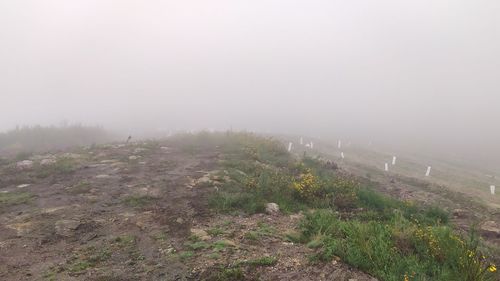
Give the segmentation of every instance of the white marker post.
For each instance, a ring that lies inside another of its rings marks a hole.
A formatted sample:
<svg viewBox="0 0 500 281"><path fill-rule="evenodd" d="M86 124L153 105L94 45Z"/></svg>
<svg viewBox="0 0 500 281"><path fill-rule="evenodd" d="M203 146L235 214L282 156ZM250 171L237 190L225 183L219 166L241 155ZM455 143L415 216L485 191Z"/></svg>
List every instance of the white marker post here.
<svg viewBox="0 0 500 281"><path fill-rule="evenodd" d="M300 145L303 145L303 137L300 137Z"/></svg>
<svg viewBox="0 0 500 281"><path fill-rule="evenodd" d="M338 149L342 148L341 147L341 140L338 140Z"/></svg>
<svg viewBox="0 0 500 281"><path fill-rule="evenodd" d="M288 148L288 152L291 152L292 148L292 144L293 146L292 142L289 142Z"/></svg>
<svg viewBox="0 0 500 281"><path fill-rule="evenodd" d="M388 163L385 163L385 171L387 172L389 170L389 166Z"/></svg>
<svg viewBox="0 0 500 281"><path fill-rule="evenodd" d="M313 149L314 145L312 141L310 143L310 148Z"/></svg>
<svg viewBox="0 0 500 281"><path fill-rule="evenodd" d="M396 163L396 158L397 160L396 156L393 156L392 163L392 165L395 165Z"/></svg>
<svg viewBox="0 0 500 281"><path fill-rule="evenodd" d="M495 185L490 185L490 191L492 195L495 195Z"/></svg>
<svg viewBox="0 0 500 281"><path fill-rule="evenodd" d="M425 176L427 177L430 176L431 168L431 166L428 166L427 169Z"/></svg>
<svg viewBox="0 0 500 281"><path fill-rule="evenodd" d="M345 157L344 153L342 151L341 153L341 158L344 159Z"/></svg>

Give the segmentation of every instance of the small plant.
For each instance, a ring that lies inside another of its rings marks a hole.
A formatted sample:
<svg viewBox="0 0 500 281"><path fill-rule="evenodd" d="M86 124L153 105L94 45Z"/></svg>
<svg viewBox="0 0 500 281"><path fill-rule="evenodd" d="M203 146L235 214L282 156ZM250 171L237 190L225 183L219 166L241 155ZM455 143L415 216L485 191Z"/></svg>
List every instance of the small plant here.
<svg viewBox="0 0 500 281"><path fill-rule="evenodd" d="M219 240L214 243L213 246L214 251L221 251L229 247L235 247L236 245L235 246L234 242L227 240Z"/></svg>
<svg viewBox="0 0 500 281"><path fill-rule="evenodd" d="M260 236L260 233L255 231L250 231L246 233L245 232L244 238L248 240L255 241L259 240Z"/></svg>
<svg viewBox="0 0 500 281"><path fill-rule="evenodd" d="M132 195L123 199L123 203L124 203L129 206L135 208L140 208L145 206L151 203L154 199L153 197L144 195Z"/></svg>
<svg viewBox="0 0 500 281"><path fill-rule="evenodd" d="M179 257L181 260L185 260L189 259L194 256L194 252L192 251L187 251L179 253Z"/></svg>
<svg viewBox="0 0 500 281"><path fill-rule="evenodd" d="M317 179L312 173L310 169L306 169L305 173L300 174L298 179L297 180L293 182L293 187L298 193L301 197L307 200L311 200L312 199L317 195L316 193L320 190L321 186L320 182Z"/></svg>
<svg viewBox="0 0 500 281"><path fill-rule="evenodd" d="M128 247L134 245L136 241L136 237L132 235L124 235L116 237L112 242L120 247Z"/></svg>
<svg viewBox="0 0 500 281"><path fill-rule="evenodd" d="M225 233L225 232L222 228L218 227L213 227L215 228L208 229L207 232L209 235L214 236L219 236Z"/></svg>
<svg viewBox="0 0 500 281"><path fill-rule="evenodd" d="M3 207L9 206L28 203L32 200L33 196L31 193L25 192L7 192L5 193L0 193L0 206L5 206Z"/></svg>
<svg viewBox="0 0 500 281"><path fill-rule="evenodd" d="M94 247L89 247L79 251L74 257L70 260L68 270L76 273L84 271L106 261L111 257L111 253L106 247L102 249L97 249Z"/></svg>
<svg viewBox="0 0 500 281"><path fill-rule="evenodd" d="M268 256L260 258L251 260L250 260L242 262L242 263L253 266L273 266L277 264L278 260L276 257L271 256Z"/></svg>
<svg viewBox="0 0 500 281"><path fill-rule="evenodd" d="M196 242L188 244L187 245L190 249L195 251L203 249L205 249L209 248L209 245L205 242L201 241L197 241L199 242Z"/></svg>
<svg viewBox="0 0 500 281"><path fill-rule="evenodd" d="M91 188L91 184L85 181L80 181L80 182L68 190L69 193L74 194L82 194L90 192Z"/></svg>

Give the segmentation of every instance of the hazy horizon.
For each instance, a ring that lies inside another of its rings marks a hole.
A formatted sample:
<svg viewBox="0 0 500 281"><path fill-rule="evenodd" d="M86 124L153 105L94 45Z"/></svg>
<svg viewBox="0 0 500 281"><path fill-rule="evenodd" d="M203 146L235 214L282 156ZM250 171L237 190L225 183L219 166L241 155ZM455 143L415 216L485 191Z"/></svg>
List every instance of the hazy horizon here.
<svg viewBox="0 0 500 281"><path fill-rule="evenodd" d="M0 132L19 125L53 125L64 121L103 126L109 129L131 132L161 129L231 128L326 137L339 137L361 141L377 140L414 149L453 153L500 165L499 103L500 50L500 2L495 1L352 1L98 1L5 1L0 4L0 106Z"/></svg>

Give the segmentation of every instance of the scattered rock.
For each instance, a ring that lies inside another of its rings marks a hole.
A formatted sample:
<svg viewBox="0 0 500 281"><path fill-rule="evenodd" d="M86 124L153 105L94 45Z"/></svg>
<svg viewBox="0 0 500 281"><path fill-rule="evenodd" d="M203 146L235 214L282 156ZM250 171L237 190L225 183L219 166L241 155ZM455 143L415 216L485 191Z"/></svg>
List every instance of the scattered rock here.
<svg viewBox="0 0 500 281"><path fill-rule="evenodd" d="M460 209L454 209L452 212L453 217L456 218L461 218L461 219L469 217L468 216L468 212L466 210Z"/></svg>
<svg viewBox="0 0 500 281"><path fill-rule="evenodd" d="M184 223L184 220L182 218L178 218L176 221L177 223L182 224Z"/></svg>
<svg viewBox="0 0 500 281"><path fill-rule="evenodd" d="M33 168L34 162L30 160L24 160L16 163L16 165L18 169L23 170L27 170Z"/></svg>
<svg viewBox="0 0 500 281"><path fill-rule="evenodd" d="M148 149L144 148L139 148L141 147L137 148L134 150L134 154L138 154L142 152L148 151Z"/></svg>
<svg viewBox="0 0 500 281"><path fill-rule="evenodd" d="M191 234L197 237L201 240L203 241L210 240L212 238L205 230L199 229L191 229Z"/></svg>
<svg viewBox="0 0 500 281"><path fill-rule="evenodd" d="M485 221L481 226L481 230L484 235L490 237L500 237L500 226L494 221Z"/></svg>
<svg viewBox="0 0 500 281"><path fill-rule="evenodd" d="M129 156L129 160L135 160L139 159L139 156L131 155L133 156Z"/></svg>
<svg viewBox="0 0 500 281"><path fill-rule="evenodd" d="M266 206L266 213L269 214L275 214L279 212L279 208L278 204L274 203L267 203Z"/></svg>
<svg viewBox="0 0 500 281"><path fill-rule="evenodd" d="M51 158L49 158L41 160L40 165L44 166L48 165L52 165L56 163L56 160Z"/></svg>
<svg viewBox="0 0 500 281"><path fill-rule="evenodd" d="M301 220L304 216L302 212L300 212L296 214L291 214L290 217L290 219L295 220Z"/></svg>
<svg viewBox="0 0 500 281"><path fill-rule="evenodd" d="M81 224L81 222L76 220L60 220L55 223L55 226L56 234L66 237L71 237L75 235L75 232Z"/></svg>
<svg viewBox="0 0 500 281"><path fill-rule="evenodd" d="M62 156L62 158L76 159L80 159L82 156L80 154L70 153L64 153Z"/></svg>
<svg viewBox="0 0 500 281"><path fill-rule="evenodd" d="M106 174L100 174L102 175L98 175L94 178L99 179L105 179L110 178L110 176Z"/></svg>
<svg viewBox="0 0 500 281"><path fill-rule="evenodd" d="M142 230L144 230L154 224L154 220L152 212L148 211L146 212L144 212L136 216L135 220L135 224Z"/></svg>
<svg viewBox="0 0 500 281"><path fill-rule="evenodd" d="M32 184L20 184L22 185L18 185L17 188L25 188L30 186Z"/></svg>
<svg viewBox="0 0 500 281"><path fill-rule="evenodd" d="M16 223L8 225L6 225L6 227L11 229L16 230L18 236L22 236L27 234L31 232L33 228L33 226L32 222L26 222L22 223Z"/></svg>

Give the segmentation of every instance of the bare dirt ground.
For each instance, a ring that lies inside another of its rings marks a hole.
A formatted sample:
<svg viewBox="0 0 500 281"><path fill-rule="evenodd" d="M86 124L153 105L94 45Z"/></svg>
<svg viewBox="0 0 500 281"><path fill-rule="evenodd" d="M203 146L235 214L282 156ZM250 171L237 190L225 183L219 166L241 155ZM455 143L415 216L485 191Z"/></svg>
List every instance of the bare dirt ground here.
<svg viewBox="0 0 500 281"><path fill-rule="evenodd" d="M32 162L18 167L14 159L0 163L0 280L235 280L376 280L337 261L313 265L307 261L312 249L286 241L285 233L293 232L301 215L272 215L234 216L213 214L208 207L208 198L215 188L204 183L207 173L218 169L220 153L217 149L194 153L182 149L174 143L163 141L99 146L35 157ZM237 271L235 265L242 270Z"/></svg>

